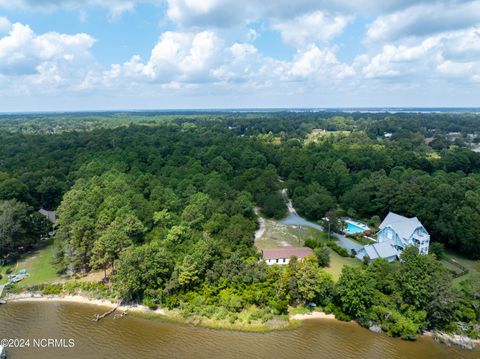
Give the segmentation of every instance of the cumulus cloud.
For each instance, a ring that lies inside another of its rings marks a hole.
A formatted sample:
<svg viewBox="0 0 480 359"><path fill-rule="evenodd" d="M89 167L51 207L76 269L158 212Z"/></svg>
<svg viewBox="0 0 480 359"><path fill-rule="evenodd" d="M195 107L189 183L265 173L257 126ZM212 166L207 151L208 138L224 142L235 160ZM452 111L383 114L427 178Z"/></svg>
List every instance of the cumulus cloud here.
<svg viewBox="0 0 480 359"><path fill-rule="evenodd" d="M81 87L85 89L101 86L108 87L122 87L131 85L148 83L171 88L183 88L187 86L216 86L220 84L227 86L235 84L249 89L270 88L274 89L289 83L303 81L307 85L319 80L339 80L354 75L355 71L352 67L339 61L332 50L312 45L297 53L291 61L281 61L264 55L251 43L235 42L229 45L213 31L187 32L175 32L169 31L162 34L158 42L154 47L148 60L143 62L138 54L122 64L112 65L110 69L101 73L90 73Z"/></svg>
<svg viewBox="0 0 480 359"><path fill-rule="evenodd" d="M367 33L367 40L372 42L379 41L390 41L412 36L419 37L450 31L468 28L480 23L480 2L479 0L459 4L458 2L444 2L423 4L406 8L394 13L378 17L369 27Z"/></svg>
<svg viewBox="0 0 480 359"><path fill-rule="evenodd" d="M321 41L327 41L340 34L346 26L350 18L343 16L337 16L327 15L320 11L317 11L312 13L306 14L284 22L275 22L272 27L280 32L283 41L298 47L301 47L314 42Z"/></svg>
<svg viewBox="0 0 480 359"><path fill-rule="evenodd" d="M397 46L391 45L386 45L383 47L382 52L374 56L370 61L363 69L363 73L367 78L382 77L391 77L405 75L414 70L419 70L411 65L411 63L431 56L427 56L431 50L435 48L439 43L439 39L435 38L430 38L417 45L408 47L404 45Z"/></svg>
<svg viewBox="0 0 480 359"><path fill-rule="evenodd" d="M47 85L52 87L61 86L71 87L74 79L82 78L83 69L92 64L92 57L89 50L93 46L95 39L89 35L82 33L73 35L69 35L53 32L38 35L27 25L15 23L8 34L0 39L0 75L22 85Z"/></svg>
<svg viewBox="0 0 480 359"><path fill-rule="evenodd" d="M0 82L3 93L12 89L42 93L46 91L95 93L148 94L154 97L161 93L188 95L258 93L263 92L281 98L293 93L314 93L328 88L333 93L355 86L384 90L388 85L403 89L440 82L449 83L480 82L480 0L390 0L329 1L323 0L279 0L272 2L256 0L234 1L230 0L25 0L14 1L0 0L0 8L19 8L33 11L76 10L85 15L94 7L106 9L112 18L135 9L139 3L166 4L166 16L171 22L161 24L172 30L161 33L147 56L130 54L128 59L100 65L89 51L96 40L89 34L66 35L55 32L37 34L27 25L10 23L9 19L0 17ZM335 43L339 35L352 29L357 32L364 15L374 19L363 34L367 41L352 50ZM265 45L270 30L277 31L283 42L294 47L281 53ZM352 89L351 96L362 92ZM354 26L348 26L355 19Z"/></svg>
<svg viewBox="0 0 480 359"><path fill-rule="evenodd" d="M288 74L294 78L306 79L311 78L316 80L321 79L341 79L345 77L354 75L354 71L353 68L345 64L339 62L335 54L330 49L322 49L312 44L308 49L302 52L298 53L292 64Z"/></svg>
<svg viewBox="0 0 480 359"><path fill-rule="evenodd" d="M203 31L198 33L169 31L162 34L158 42L153 48L149 59L145 62L136 54L130 60L122 64L113 64L109 70L104 72L101 76L97 77L91 74L83 87L91 86L96 83L110 83L116 81L122 81L126 79L135 82L164 83L194 83L207 81L211 71L218 62L219 58L218 53L222 50L221 41L215 33L208 31Z"/></svg>
<svg viewBox="0 0 480 359"><path fill-rule="evenodd" d="M477 27L470 29L441 33L421 40L399 45L385 44L380 52L371 56L363 55L357 58L356 66L361 68L366 79L375 78L400 78L410 76L417 82L425 81L429 78L448 79L454 78L466 81L470 81L480 74L480 31Z"/></svg>

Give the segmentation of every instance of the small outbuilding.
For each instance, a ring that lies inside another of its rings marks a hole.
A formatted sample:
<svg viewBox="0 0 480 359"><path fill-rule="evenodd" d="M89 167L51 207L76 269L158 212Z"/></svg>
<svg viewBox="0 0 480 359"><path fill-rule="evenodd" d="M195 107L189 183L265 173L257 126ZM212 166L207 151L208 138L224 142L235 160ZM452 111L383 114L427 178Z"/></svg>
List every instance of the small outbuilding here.
<svg viewBox="0 0 480 359"><path fill-rule="evenodd" d="M282 247L284 248L279 248L263 249L262 252L263 258L268 265L272 265L276 264L281 265L288 264L291 257L296 257L300 260L306 256L314 254L313 253L312 249L307 247Z"/></svg>
<svg viewBox="0 0 480 359"><path fill-rule="evenodd" d="M50 211L43 208L41 208L38 212L43 215L46 219L52 223L55 223L56 221L56 212L54 211Z"/></svg>

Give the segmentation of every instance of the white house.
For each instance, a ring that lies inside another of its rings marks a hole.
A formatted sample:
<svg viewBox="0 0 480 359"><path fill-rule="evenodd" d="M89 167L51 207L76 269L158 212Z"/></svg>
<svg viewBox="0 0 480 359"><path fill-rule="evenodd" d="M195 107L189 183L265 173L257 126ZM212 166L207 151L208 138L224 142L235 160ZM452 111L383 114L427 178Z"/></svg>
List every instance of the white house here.
<svg viewBox="0 0 480 359"><path fill-rule="evenodd" d="M263 258L268 265L272 265L276 264L281 265L289 263L291 257L295 256L299 259L303 258L308 255L312 255L313 253L312 249L305 247L285 247L281 248L263 249L262 252Z"/></svg>
<svg viewBox="0 0 480 359"><path fill-rule="evenodd" d="M390 212L383 221L380 226L380 230L377 234L377 240L379 243L386 242L391 242L391 245L400 253L408 246L414 245L419 249L419 253L424 254L428 254L430 236L422 224L417 217L409 218Z"/></svg>

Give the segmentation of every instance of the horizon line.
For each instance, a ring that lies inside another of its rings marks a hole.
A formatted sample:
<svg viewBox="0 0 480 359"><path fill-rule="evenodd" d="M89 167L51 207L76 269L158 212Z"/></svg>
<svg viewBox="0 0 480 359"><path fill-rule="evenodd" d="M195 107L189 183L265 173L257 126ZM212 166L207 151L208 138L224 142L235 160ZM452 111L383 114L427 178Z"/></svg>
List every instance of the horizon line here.
<svg viewBox="0 0 480 359"><path fill-rule="evenodd" d="M309 112L374 112L379 113L383 112L387 113L402 112L406 113L410 112L414 113L427 112L433 113L437 112L466 113L480 113L480 107L444 106L445 107L425 106L426 107L418 106L361 106L359 107L245 107L231 108L227 107L209 108L182 108L150 109L100 109L96 110L92 109L78 110L48 110L14 111L0 111L0 116L8 115L29 114L27 115L42 114L79 114L102 113L131 113L148 112L152 113L159 112L171 112L175 113L190 112L262 112L266 113L271 112L296 112L300 111Z"/></svg>

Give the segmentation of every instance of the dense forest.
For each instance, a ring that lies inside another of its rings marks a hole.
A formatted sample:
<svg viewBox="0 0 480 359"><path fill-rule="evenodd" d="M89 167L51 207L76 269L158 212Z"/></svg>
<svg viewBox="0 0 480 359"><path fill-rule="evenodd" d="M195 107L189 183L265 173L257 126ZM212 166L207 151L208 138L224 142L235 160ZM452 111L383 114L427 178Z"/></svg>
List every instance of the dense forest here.
<svg viewBox="0 0 480 359"><path fill-rule="evenodd" d="M480 154L471 150L478 144L480 116L471 114L256 113L165 113L46 115L4 116L0 124L0 259L14 258L20 247L34 243L45 230L35 210L41 207L57 211L56 260L60 273L71 274L102 270L115 292L122 299L181 309L183 313L235 320L236 313L254 306L260 319L288 312L288 306L314 303L341 318L353 318L364 324L379 323L388 334L412 338L421 330L436 328L467 331L471 335L478 335L477 319L480 315L478 280L463 283L461 289L452 286L452 278L434 256L419 256L413 247L403 253L401 262L390 264L381 260L360 268L345 267L337 283L321 269L320 256L292 262L286 267L267 267L255 249L253 234L258 224L254 208L258 207L264 217L281 218L286 214L285 200L279 191L286 187L299 213L314 221L319 221L327 214L344 215L375 222L391 211L419 218L431 234L432 240L473 259L480 259Z"/></svg>

